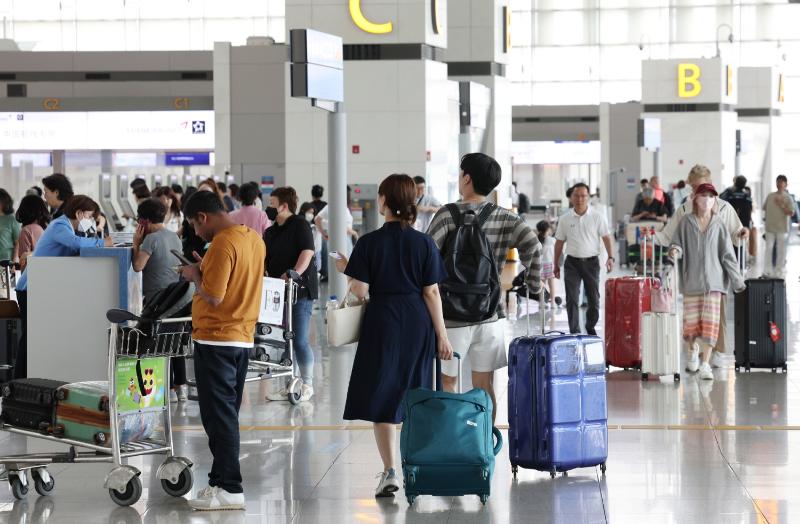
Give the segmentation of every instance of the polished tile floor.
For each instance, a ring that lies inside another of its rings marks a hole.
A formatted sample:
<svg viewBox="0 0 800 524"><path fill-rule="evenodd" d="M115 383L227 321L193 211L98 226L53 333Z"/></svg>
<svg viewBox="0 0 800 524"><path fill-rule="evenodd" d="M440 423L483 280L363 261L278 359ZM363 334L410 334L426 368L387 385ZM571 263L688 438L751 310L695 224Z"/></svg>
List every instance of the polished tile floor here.
<svg viewBox="0 0 800 524"><path fill-rule="evenodd" d="M247 512L193 513L183 500L166 497L153 475L159 461L148 456L130 461L143 472L144 494L136 505L123 509L113 504L102 486L108 465L56 465L51 468L57 482L53 497L39 497L31 491L26 502L15 502L9 490L0 488L0 523L170 523L174 522L211 523L396 523L615 522L679 523L800 522L800 385L795 333L800 332L800 302L798 298L800 245L790 247L788 276L790 361L788 375L760 371L736 375L732 366L716 371L714 383L702 383L686 373L679 384L642 383L636 373L613 370L608 376L610 453L606 477L596 468L581 469L553 480L545 473L522 470L517 481L512 481L506 448L498 457L490 501L484 508L476 497L421 497L409 508L401 491L395 499L377 501L372 495L380 465L369 425L343 422L341 415L355 349L331 349L320 345L321 319L315 319L316 395L312 403L296 407L263 401L268 382L249 384L241 414L242 436L241 460L247 499ZM195 402L173 405L177 452L195 461L196 490L201 488L211 462ZM0 448L4 454L34 449L38 444L0 431ZM496 375L500 398L499 426L507 427L504 371ZM564 329L567 314L557 311L547 317L549 325ZM509 323L508 338L525 332L525 322Z"/></svg>

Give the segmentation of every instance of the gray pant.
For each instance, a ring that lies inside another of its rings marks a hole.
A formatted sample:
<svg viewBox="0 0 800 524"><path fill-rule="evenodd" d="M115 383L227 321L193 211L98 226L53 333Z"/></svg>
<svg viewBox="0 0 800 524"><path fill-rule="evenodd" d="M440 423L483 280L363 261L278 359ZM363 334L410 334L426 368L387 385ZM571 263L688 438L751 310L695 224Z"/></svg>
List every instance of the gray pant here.
<svg viewBox="0 0 800 524"><path fill-rule="evenodd" d="M599 257L593 257L584 259L567 256L564 265L564 280L566 292L566 304L570 333L580 333L580 295L581 281L583 283L588 306L586 314L586 332L591 335L596 335L595 327L599 318L599 301L600 297L599 290L600 270Z"/></svg>

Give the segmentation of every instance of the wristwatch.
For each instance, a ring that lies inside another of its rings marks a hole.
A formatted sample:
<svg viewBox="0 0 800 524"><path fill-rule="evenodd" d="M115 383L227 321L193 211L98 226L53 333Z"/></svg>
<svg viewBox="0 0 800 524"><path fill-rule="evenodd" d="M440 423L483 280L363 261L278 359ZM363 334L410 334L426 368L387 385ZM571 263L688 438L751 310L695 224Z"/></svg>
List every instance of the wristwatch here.
<svg viewBox="0 0 800 524"><path fill-rule="evenodd" d="M615 262L616 261L614 257L608 257L608 259L606 260L613 261Z"/></svg>

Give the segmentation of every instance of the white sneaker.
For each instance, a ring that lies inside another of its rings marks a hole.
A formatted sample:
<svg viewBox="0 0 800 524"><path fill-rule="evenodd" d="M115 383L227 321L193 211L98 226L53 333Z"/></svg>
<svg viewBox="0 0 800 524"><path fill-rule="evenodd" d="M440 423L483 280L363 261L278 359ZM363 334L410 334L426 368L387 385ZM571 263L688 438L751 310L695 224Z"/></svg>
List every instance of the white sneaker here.
<svg viewBox="0 0 800 524"><path fill-rule="evenodd" d="M192 508L199 511L238 510L246 510L244 493L230 493L221 488L209 486L198 493L197 498L189 500L188 504Z"/></svg>
<svg viewBox="0 0 800 524"><path fill-rule="evenodd" d="M188 386L184 385L182 386L178 386L177 391L177 398L179 402L186 402L188 399Z"/></svg>
<svg viewBox="0 0 800 524"><path fill-rule="evenodd" d="M690 352L689 357L686 368L686 371L694 373L700 368L699 354L700 351L698 343L693 343Z"/></svg>
<svg viewBox="0 0 800 524"><path fill-rule="evenodd" d="M714 380L714 376L711 367L708 363L703 363L699 369L698 377L703 380Z"/></svg>
<svg viewBox="0 0 800 524"><path fill-rule="evenodd" d="M712 356L710 360L710 363L713 368L722 368L727 367L726 361L720 352L712 351Z"/></svg>
<svg viewBox="0 0 800 524"><path fill-rule="evenodd" d="M395 492L399 490L400 484L398 480L394 469L391 469L387 472L382 472L375 477L381 479L375 491L375 498L388 497L393 497Z"/></svg>
<svg viewBox="0 0 800 524"><path fill-rule="evenodd" d="M280 390L271 392L266 395L266 400L273 401L288 401L288 392L286 388L281 388Z"/></svg>
<svg viewBox="0 0 800 524"><path fill-rule="evenodd" d="M175 390L170 390L169 396L170 400L170 403L177 403L179 399L177 395Z"/></svg>
<svg viewBox="0 0 800 524"><path fill-rule="evenodd" d="M314 390L312 386L305 384L301 385L301 393L299 401L302 402L306 402L310 401L314 394Z"/></svg>

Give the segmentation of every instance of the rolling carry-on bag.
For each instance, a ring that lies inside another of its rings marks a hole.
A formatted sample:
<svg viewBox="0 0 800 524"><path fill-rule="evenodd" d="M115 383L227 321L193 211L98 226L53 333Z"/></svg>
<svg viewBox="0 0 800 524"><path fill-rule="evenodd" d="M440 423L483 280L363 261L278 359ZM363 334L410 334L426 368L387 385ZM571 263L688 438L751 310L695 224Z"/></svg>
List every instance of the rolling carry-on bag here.
<svg viewBox="0 0 800 524"><path fill-rule="evenodd" d="M661 279L654 279L651 289L651 311L642 314L642 361L641 366L642 380L647 380L651 377L658 377L670 374L675 382L680 381L680 363L681 331L680 314L678 302L679 286L679 272L673 260L673 270L666 276L662 262L659 273ZM654 253L651 258L652 266L652 274L656 275L656 258Z"/></svg>
<svg viewBox="0 0 800 524"><path fill-rule="evenodd" d="M454 355L459 361L459 394L420 388L409 391L405 399L405 418L401 432L401 452L405 494L410 505L420 495L450 496L477 495L485 505L490 493L490 488L496 457L502 447L502 436L492 423L492 401L483 389L474 389L466 393L460 393L460 356ZM434 370L438 374L441 365L438 360Z"/></svg>
<svg viewBox="0 0 800 524"><path fill-rule="evenodd" d="M108 390L108 383L103 381L66 384L59 388L56 394L57 401L53 434L62 437L103 446L111 446L111 429ZM152 434L160 419L160 413L151 411L125 414L119 418L120 444L146 439Z"/></svg>
<svg viewBox="0 0 800 524"><path fill-rule="evenodd" d="M787 314L785 281L781 279L769 278L746 279L746 290L735 295L735 368L737 372L743 367L747 372L752 368L769 368L774 372L779 369L787 371Z"/></svg>
<svg viewBox="0 0 800 524"><path fill-rule="evenodd" d="M520 467L550 472L551 476L576 468L598 466L605 474L608 453L607 402L603 340L596 336L563 334L552 333L516 338L511 345L509 355L508 417L509 421L509 454L514 477Z"/></svg>
<svg viewBox="0 0 800 524"><path fill-rule="evenodd" d="M9 260L1 260L0 265L2 269L2 278L4 290L4 298L0 299L0 325L4 325L5 337L0 338L0 383L13 379L13 370L18 348L18 341L20 334L20 310L16 301L11 298L11 287L13 283L14 262Z"/></svg>
<svg viewBox="0 0 800 524"><path fill-rule="evenodd" d="M57 389L67 383L62 381L32 378L33 379L16 379L2 385L2 412L0 416L5 424L25 429L47 432L54 422L55 397Z"/></svg>

